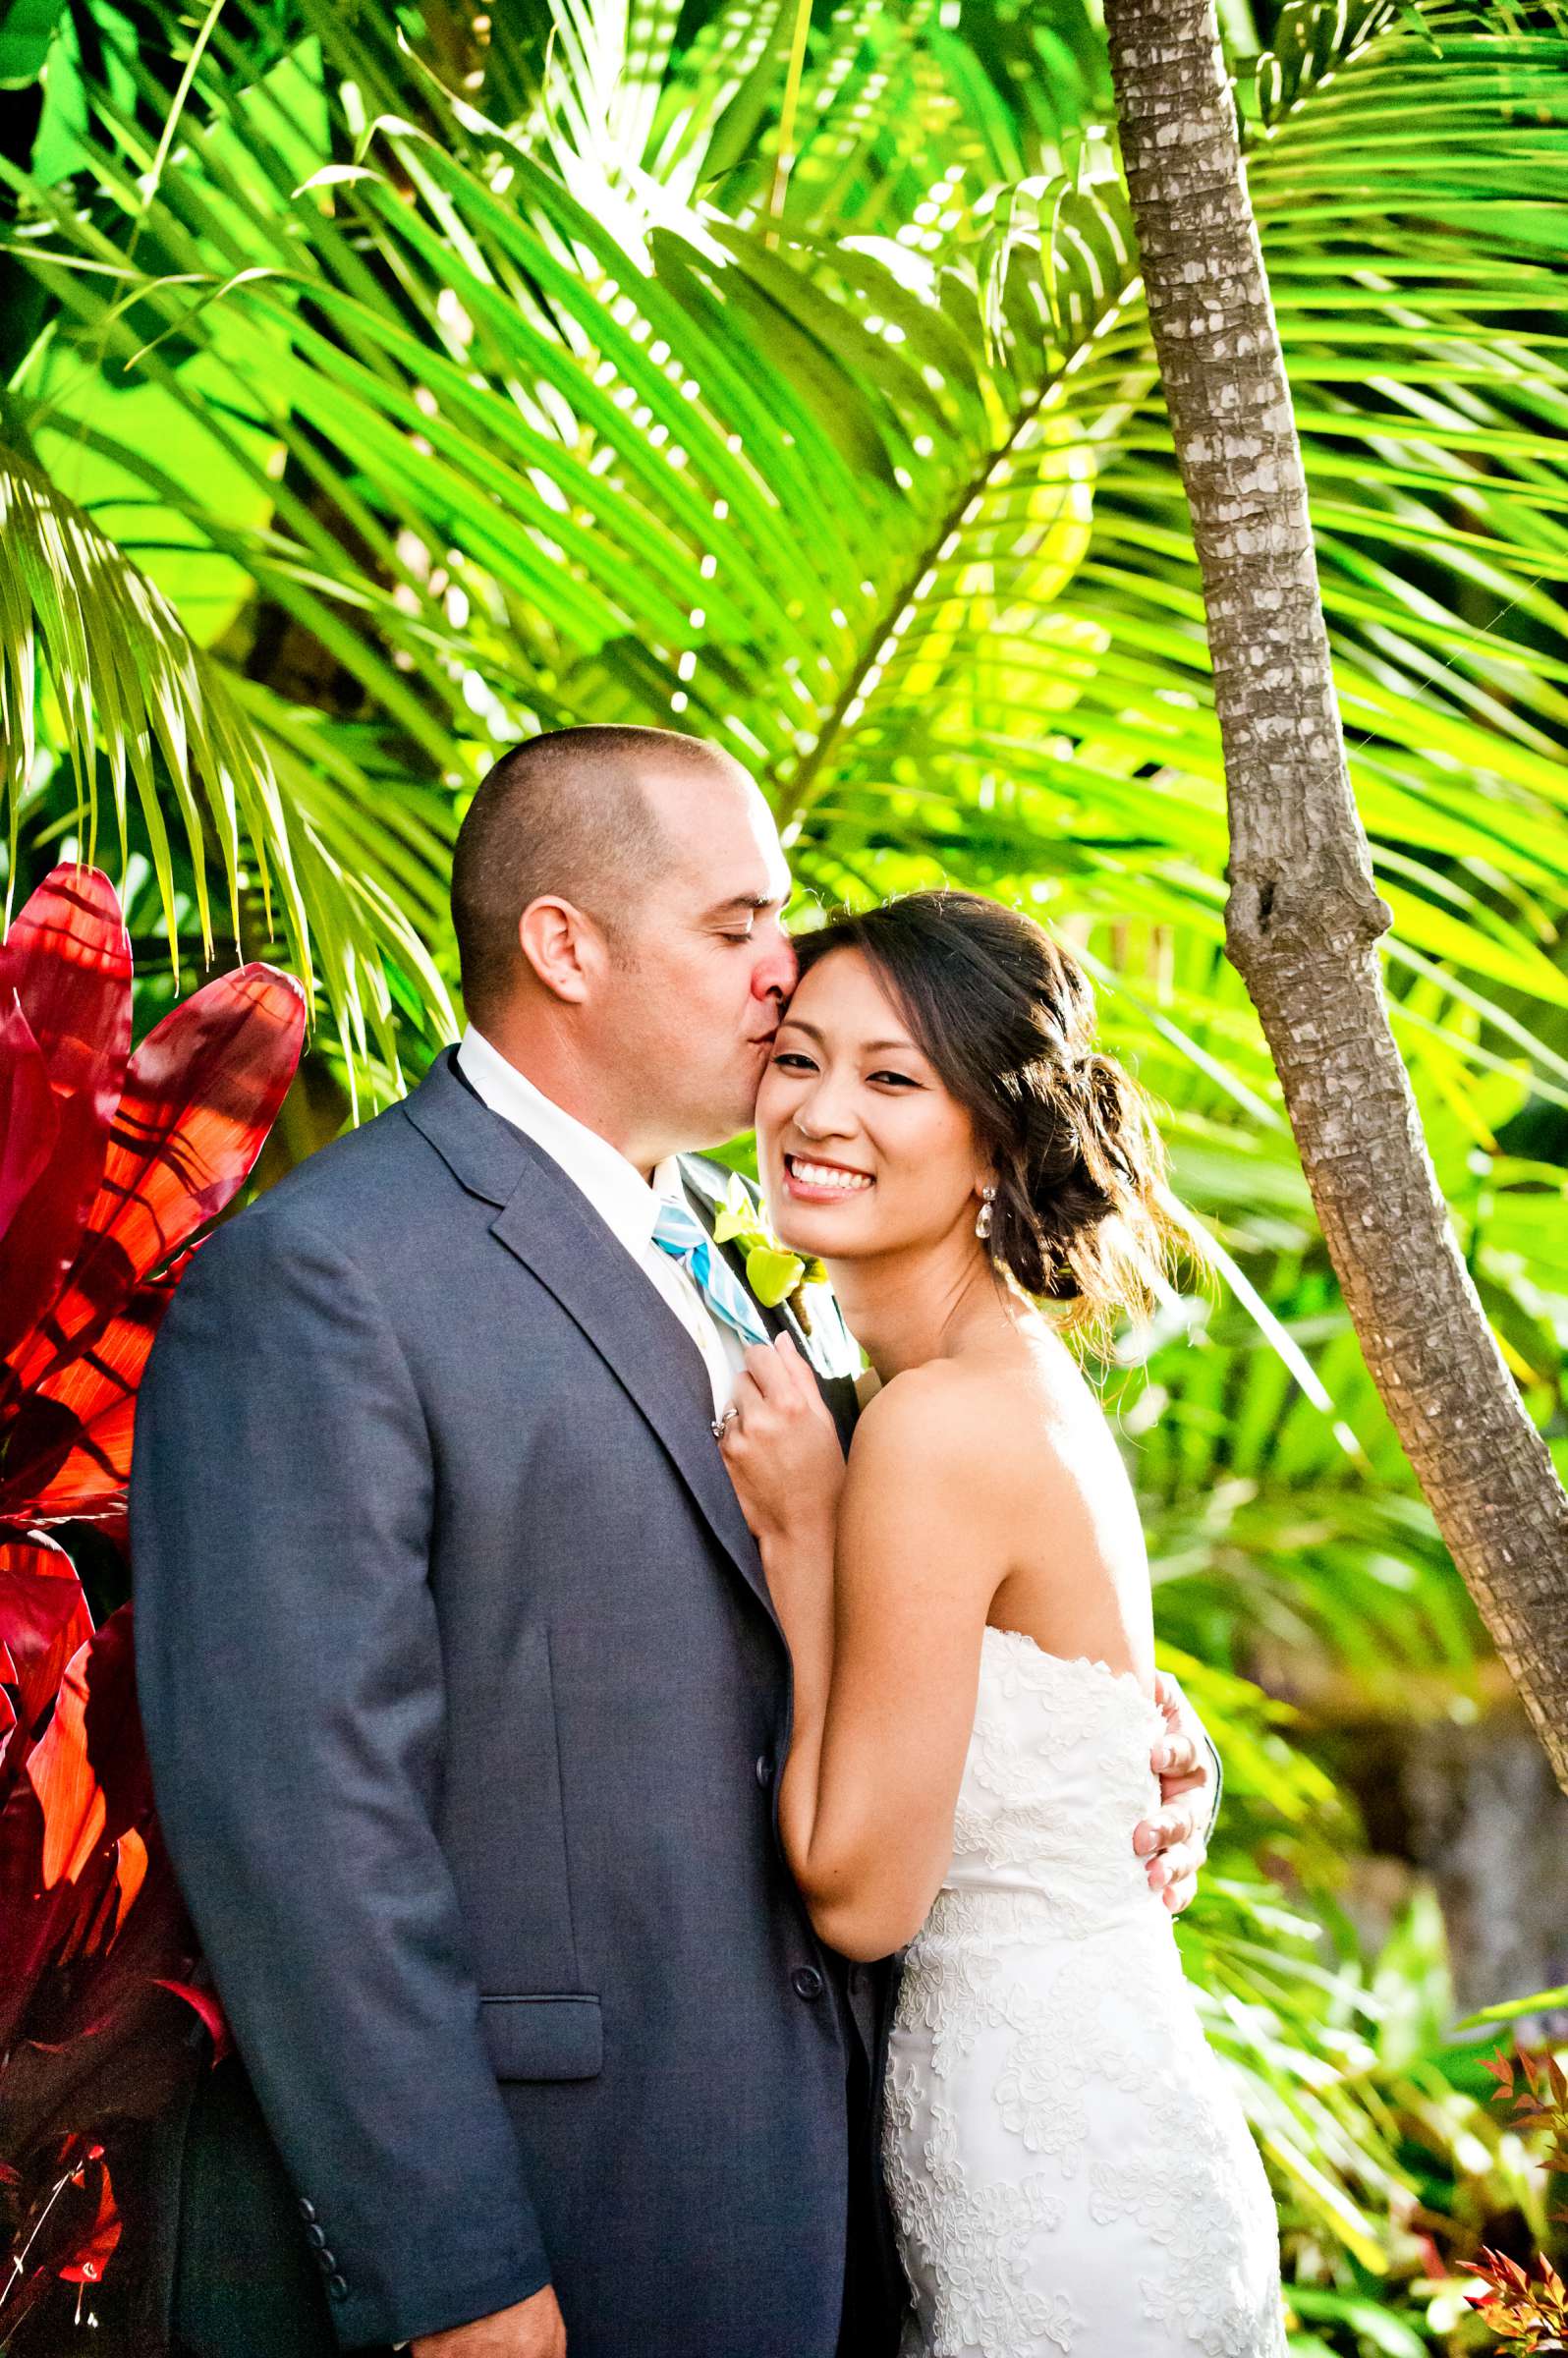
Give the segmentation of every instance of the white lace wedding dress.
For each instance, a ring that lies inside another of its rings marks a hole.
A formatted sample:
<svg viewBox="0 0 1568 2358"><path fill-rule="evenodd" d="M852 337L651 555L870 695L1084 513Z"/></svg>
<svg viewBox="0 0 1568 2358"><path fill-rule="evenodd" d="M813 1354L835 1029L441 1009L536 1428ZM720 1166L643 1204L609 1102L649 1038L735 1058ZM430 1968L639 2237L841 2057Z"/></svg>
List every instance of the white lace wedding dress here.
<svg viewBox="0 0 1568 2358"><path fill-rule="evenodd" d="M1024 1635L987 1628L948 1877L907 1959L891 2039L883 2134L888 2184L916 2307L901 2349L914 2358L1284 2358L1275 2214L1260 2162L1235 2099L1205 2043L1166 1911L1131 1848L1134 1825L1158 1802L1148 1755L1162 1717L1135 1680L1098 1662L1049 1656Z"/></svg>

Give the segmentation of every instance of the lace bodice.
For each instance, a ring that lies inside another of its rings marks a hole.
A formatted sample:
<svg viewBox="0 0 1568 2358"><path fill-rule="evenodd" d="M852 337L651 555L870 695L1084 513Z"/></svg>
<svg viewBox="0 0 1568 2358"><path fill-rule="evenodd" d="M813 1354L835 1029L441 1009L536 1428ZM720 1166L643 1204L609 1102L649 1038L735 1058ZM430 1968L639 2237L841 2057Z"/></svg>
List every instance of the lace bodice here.
<svg viewBox="0 0 1568 2358"><path fill-rule="evenodd" d="M986 1628L948 1876L906 1960L889 2052L883 2147L900 2246L917 2301L904 2350L920 2358L1283 2358L1275 2220L1263 2171L1233 2095L1207 2048L1180 1963L1171 1920L1132 1847L1133 1828L1158 1802L1149 1754L1163 1717L1135 1678L1094 1660L1051 1656L1023 1634Z"/></svg>
<svg viewBox="0 0 1568 2358"><path fill-rule="evenodd" d="M1134 1828L1159 1802L1149 1755L1163 1716L1133 1676L1085 1657L1069 1659L1046 1653L1025 1634L988 1627L984 1630L976 1718L955 1817L953 1857L943 1884L946 1892L1010 1894L1056 1933L1084 1933L1148 1918L1152 1897L1132 1842Z"/></svg>

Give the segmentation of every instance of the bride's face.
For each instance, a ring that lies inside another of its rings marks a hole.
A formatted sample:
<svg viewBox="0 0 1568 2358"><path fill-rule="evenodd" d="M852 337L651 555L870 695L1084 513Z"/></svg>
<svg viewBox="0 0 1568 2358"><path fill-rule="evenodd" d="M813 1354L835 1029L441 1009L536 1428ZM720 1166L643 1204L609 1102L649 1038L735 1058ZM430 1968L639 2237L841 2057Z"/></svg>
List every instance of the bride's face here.
<svg viewBox="0 0 1568 2358"><path fill-rule="evenodd" d="M756 1106L759 1169L770 1221L778 1239L798 1251L831 1261L874 1256L972 1235L977 1200L985 1176L969 1117L910 1037L910 1027L869 962L857 950L831 952L802 980L780 1025Z"/></svg>

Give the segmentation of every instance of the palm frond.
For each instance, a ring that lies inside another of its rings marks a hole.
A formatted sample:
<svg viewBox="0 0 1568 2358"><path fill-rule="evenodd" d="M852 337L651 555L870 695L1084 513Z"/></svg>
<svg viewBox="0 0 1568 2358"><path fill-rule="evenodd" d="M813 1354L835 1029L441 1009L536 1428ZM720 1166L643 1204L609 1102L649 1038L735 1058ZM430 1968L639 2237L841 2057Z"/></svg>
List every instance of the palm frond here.
<svg viewBox="0 0 1568 2358"><path fill-rule="evenodd" d="M74 783L73 832L85 861L98 861L105 803L113 815L122 873L130 861L135 820L149 850L177 974L181 941L193 931L206 959L215 945L208 877L216 871L227 887L230 936L250 948L283 944L309 990L318 986L351 1065L374 1041L397 1067L388 962L401 964L430 1004L452 1019L442 981L402 908L353 864L355 849L310 774L317 820L289 809L254 702L236 696L213 658L192 643L163 594L29 462L0 446L0 783L9 821L8 886L16 884L21 814L42 760L65 759ZM179 905L172 833L184 839L195 908ZM49 705L40 737L40 686Z"/></svg>

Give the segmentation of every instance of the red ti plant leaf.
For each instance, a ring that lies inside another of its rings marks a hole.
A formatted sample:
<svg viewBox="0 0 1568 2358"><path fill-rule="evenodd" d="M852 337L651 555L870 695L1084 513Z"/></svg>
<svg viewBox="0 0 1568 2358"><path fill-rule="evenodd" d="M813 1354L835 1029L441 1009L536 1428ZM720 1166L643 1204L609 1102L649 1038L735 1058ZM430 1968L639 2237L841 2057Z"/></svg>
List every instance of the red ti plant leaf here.
<svg viewBox="0 0 1568 2358"><path fill-rule="evenodd" d="M91 1857L150 1813L150 1782L136 1706L131 1607L116 1611L68 1662L47 1730L26 1760L23 1770L42 1816L41 1885L45 1894L63 1881L76 1883Z"/></svg>
<svg viewBox="0 0 1568 2358"><path fill-rule="evenodd" d="M46 1064L14 989L0 997L0 1241L49 1162L56 1143L60 1121Z"/></svg>
<svg viewBox="0 0 1568 2358"><path fill-rule="evenodd" d="M28 1759L25 1772L34 1791L43 1817L42 1882L46 1892L63 1880L75 1882L98 1845L106 1825L106 1799L89 1761L86 1739L87 1669L91 1649L89 1640L68 1665L49 1727Z"/></svg>
<svg viewBox="0 0 1568 2358"><path fill-rule="evenodd" d="M232 2047L232 2036L220 2006L212 1993L185 1983L165 1979L159 1984L189 2004L208 2031L213 2044L213 2062L220 2061Z"/></svg>
<svg viewBox="0 0 1568 2358"><path fill-rule="evenodd" d="M194 2002L183 1989L197 1979L196 1948L157 1825L136 1700L131 1610L125 1606L72 1659L51 1725L24 1768L0 1775L0 2153L47 2162L51 2138L112 2118L148 2117L188 2073L195 2050L176 2026ZM178 2009L165 1986L177 1984Z"/></svg>
<svg viewBox="0 0 1568 2358"><path fill-rule="evenodd" d="M11 1356L22 1384L35 1388L95 1341L134 1292L229 1202L249 1174L294 1076L303 1043L306 1012L303 990L291 976L254 963L211 982L168 1013L132 1057L84 1245L50 1315ZM13 1512L8 1484L0 1498L0 1514Z"/></svg>
<svg viewBox="0 0 1568 2358"><path fill-rule="evenodd" d="M29 1516L38 1523L77 1518L110 1524L123 1532L137 1396L141 1375L175 1284L166 1276L136 1290L94 1342L24 1400L15 1422L9 1455L17 1470L0 1488L0 1504L27 1485Z"/></svg>
<svg viewBox="0 0 1568 2358"><path fill-rule="evenodd" d="M87 2167L96 2166L99 2178L98 2207L80 2240L76 2241L72 2258L57 2271L64 2282L90 2283L101 2282L104 2271L120 2240L122 2224L107 2166L102 2159L101 2149L96 2149Z"/></svg>
<svg viewBox="0 0 1568 2358"><path fill-rule="evenodd" d="M81 2326L84 2288L100 2282L122 2237L123 2224L103 2144L74 2132L58 2142L16 2223L13 2263L8 2280L0 2284L0 2348L40 2353L64 2347L62 2331L50 2330L47 2320L49 2294L59 2281L79 2286L75 2324ZM19 2338L30 2314L42 2330L38 2338Z"/></svg>
<svg viewBox="0 0 1568 2358"><path fill-rule="evenodd" d="M76 1885L64 1881L46 1891L42 1875L43 1820L37 1797L26 1774L6 1774L0 1782L0 2053L11 2055L16 2032L35 2005L41 1981L80 1932L84 1917L95 1907L100 1897L95 1878ZM9 2061L0 2074L0 2115L11 2067ZM15 2149L8 2138L0 2146L8 2155Z"/></svg>
<svg viewBox="0 0 1568 2358"><path fill-rule="evenodd" d="M106 1797L108 1837L115 1841L127 1827L149 1821L152 1813L151 1782L137 1702L133 1630L133 1606L127 1603L108 1617L94 1636L84 1725L88 1759Z"/></svg>
<svg viewBox="0 0 1568 2358"><path fill-rule="evenodd" d="M147 1845L136 1828L130 1827L116 1841L116 1880L118 1886L114 1931L116 1936L123 1927L126 1915L144 1883L149 1861Z"/></svg>
<svg viewBox="0 0 1568 2358"><path fill-rule="evenodd" d="M57 867L27 902L0 947L0 1003L18 1000L45 1067L59 1121L50 1159L0 1233L0 1354L6 1353L52 1301L77 1254L83 1227L100 1184L110 1124L122 1090L131 1040L132 964L130 944L115 888L101 871L78 866Z"/></svg>
<svg viewBox="0 0 1568 2358"><path fill-rule="evenodd" d="M62 2282L96 2283L122 2242L102 2137L118 2173L138 2124L153 2121L227 2039L156 1822L135 1693L129 1606L93 1634L75 1567L37 1525L85 1517L123 1528L137 1394L152 1339L199 1236L248 1177L296 1069L305 1032L305 997L291 978L257 965L211 983L166 1017L128 1062L130 960L112 887L92 870L58 870L28 904L0 953L0 2347L12 2349L25 2317L48 2332Z"/></svg>
<svg viewBox="0 0 1568 2358"><path fill-rule="evenodd" d="M26 1756L57 1693L67 1664L91 1635L91 1622L76 1568L64 1550L40 1534L25 1540L0 1540L0 1771L15 1744L17 1766Z"/></svg>

